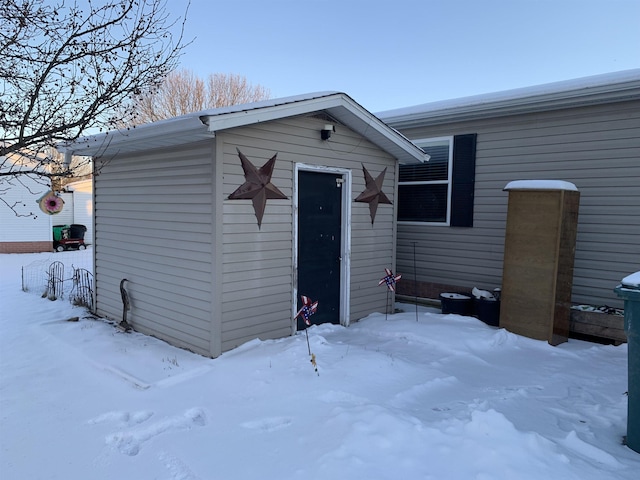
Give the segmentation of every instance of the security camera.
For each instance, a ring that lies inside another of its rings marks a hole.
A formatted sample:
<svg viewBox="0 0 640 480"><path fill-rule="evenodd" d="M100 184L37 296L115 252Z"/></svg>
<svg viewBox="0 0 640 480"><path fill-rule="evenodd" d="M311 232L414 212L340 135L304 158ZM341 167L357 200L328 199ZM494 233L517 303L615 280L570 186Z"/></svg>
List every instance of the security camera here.
<svg viewBox="0 0 640 480"><path fill-rule="evenodd" d="M331 124L325 124L322 130L321 131L321 139L326 140L330 138L332 133L335 132L335 126Z"/></svg>

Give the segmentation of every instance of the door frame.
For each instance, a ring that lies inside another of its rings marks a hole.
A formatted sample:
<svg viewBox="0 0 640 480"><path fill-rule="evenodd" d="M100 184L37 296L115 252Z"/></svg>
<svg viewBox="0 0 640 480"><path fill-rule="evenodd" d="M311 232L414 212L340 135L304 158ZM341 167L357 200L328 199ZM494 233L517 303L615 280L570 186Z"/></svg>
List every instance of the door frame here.
<svg viewBox="0 0 640 480"><path fill-rule="evenodd" d="M292 261L293 269L292 276L293 280L292 317L297 313L298 295L298 236L299 190L298 171L306 171L341 175L342 181L341 187L342 192L341 199L342 206L341 211L341 252L340 275L340 306L339 313L341 325L348 326L350 321L350 268L351 246L351 207L352 173L350 169L307 164L301 163L294 163L293 192L293 257ZM297 322L292 319L292 334L297 333Z"/></svg>

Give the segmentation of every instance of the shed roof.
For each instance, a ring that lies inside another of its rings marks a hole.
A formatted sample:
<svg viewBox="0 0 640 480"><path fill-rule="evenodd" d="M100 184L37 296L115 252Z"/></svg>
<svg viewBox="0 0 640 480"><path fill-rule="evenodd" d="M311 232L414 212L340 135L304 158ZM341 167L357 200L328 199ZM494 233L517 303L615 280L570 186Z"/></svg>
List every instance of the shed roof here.
<svg viewBox="0 0 640 480"><path fill-rule="evenodd" d="M212 138L217 131L273 120L318 112L323 112L361 135L403 163L416 163L428 159L425 153L404 136L383 122L344 93L338 92L319 92L201 111L152 123L115 131L80 138L72 143L59 145L58 149L68 155L82 155L98 157L109 154L124 153L184 144L206 138Z"/></svg>
<svg viewBox="0 0 640 480"><path fill-rule="evenodd" d="M452 121L461 121L566 108L629 100L640 99L640 68L529 87L423 104L380 112L375 115L396 128L407 128L440 124Z"/></svg>

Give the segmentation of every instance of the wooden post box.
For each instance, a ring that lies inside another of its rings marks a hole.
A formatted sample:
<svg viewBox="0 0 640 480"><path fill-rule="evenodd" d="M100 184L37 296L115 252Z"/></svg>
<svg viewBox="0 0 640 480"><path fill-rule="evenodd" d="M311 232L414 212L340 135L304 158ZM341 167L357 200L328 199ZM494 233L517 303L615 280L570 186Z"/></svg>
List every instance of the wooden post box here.
<svg viewBox="0 0 640 480"><path fill-rule="evenodd" d="M579 202L579 192L573 183L561 181L533 180L511 182L505 188L509 194L504 256L500 318L500 326L512 332L536 339L546 340L554 346L566 341L569 335L572 286Z"/></svg>

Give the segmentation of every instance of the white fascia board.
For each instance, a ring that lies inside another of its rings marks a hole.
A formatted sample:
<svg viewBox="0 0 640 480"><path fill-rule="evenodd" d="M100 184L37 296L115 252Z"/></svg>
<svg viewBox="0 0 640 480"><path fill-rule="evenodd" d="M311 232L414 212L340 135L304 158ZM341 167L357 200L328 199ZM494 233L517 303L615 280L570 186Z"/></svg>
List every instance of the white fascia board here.
<svg viewBox="0 0 640 480"><path fill-rule="evenodd" d="M424 111L419 114L384 118L388 122L396 128L407 128L437 124L450 121L465 121L478 119L538 112L600 104L634 99L640 96L633 96L623 97L619 95L576 95L562 96L555 94L544 98L529 98L461 106L440 110Z"/></svg>
<svg viewBox="0 0 640 480"><path fill-rule="evenodd" d="M360 124L350 125L347 120L345 123L372 142L396 157L402 163L423 163L428 161L429 157L423 150L411 142L407 137L388 125L347 96L343 96L343 100L350 106L349 110L358 120ZM384 138L381 142L369 133L371 128Z"/></svg>
<svg viewBox="0 0 640 480"><path fill-rule="evenodd" d="M325 111L335 118L405 163L425 162L428 158L424 152L407 138L383 122L344 94L336 93L331 95L294 102L218 115L202 115L200 120L208 126L209 133L216 131L306 114L318 111ZM383 137L384 141L374 135L374 132Z"/></svg>
<svg viewBox="0 0 640 480"><path fill-rule="evenodd" d="M69 144L61 144L57 146L59 152L74 155L99 156L115 151L122 152L130 152L145 148L144 144L157 140L160 147L185 143L202 138L211 138L212 136L197 116L184 116L149 124L83 137Z"/></svg>
<svg viewBox="0 0 640 480"><path fill-rule="evenodd" d="M127 129L88 136L66 145L62 144L57 147L59 151L69 155L101 156L107 154L132 152L148 148L173 146L207 138L213 138L217 131L307 114L314 112L324 111L392 155L403 163L415 163L427 161L429 157L406 137L369 112L345 94L336 92L326 92L314 97L303 96L291 97L279 103L260 102L253 105L229 107L224 109L200 112Z"/></svg>
<svg viewBox="0 0 640 480"><path fill-rule="evenodd" d="M209 132L215 132L221 130L238 127L300 115L311 113L309 112L320 111L335 106L340 105L339 95L332 95L327 97L320 97L265 107L255 108L228 113L207 115L206 113L200 117L201 121L207 125Z"/></svg>

